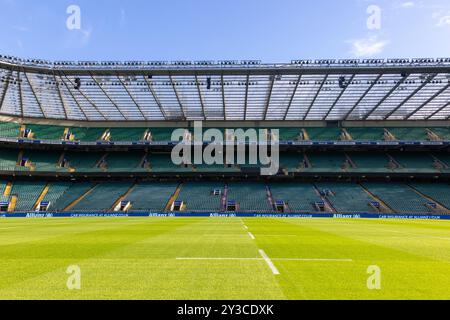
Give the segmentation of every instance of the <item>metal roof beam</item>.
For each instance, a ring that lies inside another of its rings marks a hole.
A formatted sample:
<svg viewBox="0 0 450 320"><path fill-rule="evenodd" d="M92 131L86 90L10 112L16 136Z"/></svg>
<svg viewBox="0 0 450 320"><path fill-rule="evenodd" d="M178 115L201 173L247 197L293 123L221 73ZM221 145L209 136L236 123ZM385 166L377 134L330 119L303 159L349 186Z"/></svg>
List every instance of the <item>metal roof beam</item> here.
<svg viewBox="0 0 450 320"><path fill-rule="evenodd" d="M44 117L47 118L47 116L38 98L37 97L31 82L30 81L27 74L26 73L24 69L23 71L24 75L34 97L41 112Z"/></svg>
<svg viewBox="0 0 450 320"><path fill-rule="evenodd" d="M201 91L199 82L198 77L199 76L195 75L195 80L198 93L200 102L201 103L202 113L204 120L206 121L205 107L204 106L203 97Z"/></svg>
<svg viewBox="0 0 450 320"><path fill-rule="evenodd" d="M13 71L11 70L8 74L4 86L3 90L4 90L2 95L0 99L0 110L2 109L4 100L5 100L6 94L9 87L10 79L12 75Z"/></svg>
<svg viewBox="0 0 450 320"><path fill-rule="evenodd" d="M417 88L405 99L395 108L388 113L384 118L383 120L386 120L404 105L421 90L434 79L437 75L438 74L435 74L430 77L429 77Z"/></svg>
<svg viewBox="0 0 450 320"><path fill-rule="evenodd" d="M418 107L407 116L402 120L408 120L424 107L444 92L450 87L450 81L449 83L437 92L431 97L426 101Z"/></svg>
<svg viewBox="0 0 450 320"><path fill-rule="evenodd" d="M404 83L409 76L409 75L399 80L391 89L375 106L371 111L367 113L363 120L367 120L383 102L387 100L395 91L400 85Z"/></svg>
<svg viewBox="0 0 450 320"><path fill-rule="evenodd" d="M318 89L315 96L314 97L304 117L303 118L303 122L307 118L310 112L318 97L320 93L328 78L328 75L326 75L323 80Z"/></svg>
<svg viewBox="0 0 450 320"><path fill-rule="evenodd" d="M73 94L70 87L71 85L73 89L75 86L72 82L63 71L62 74L66 79L69 82L70 86L67 85L62 77L61 78L66 86L69 92L74 99L77 103L77 104L80 108L87 118L89 120L90 120L86 115L82 108ZM84 94L82 90L78 90L81 95L88 101L97 112L99 114L106 120L109 120L101 110L97 107L95 103L91 101L91 99Z"/></svg>
<svg viewBox="0 0 450 320"><path fill-rule="evenodd" d="M356 75L352 75L349 81L349 84L344 88L342 88L341 92L336 99L333 104L328 111L323 119L324 120L326 120L339 101L344 94L347 90L353 80L355 76Z"/></svg>
<svg viewBox="0 0 450 320"><path fill-rule="evenodd" d="M225 92L224 77L222 73L221 78L221 82L222 98L223 108L224 120L227 120L226 106L225 99Z"/></svg>
<svg viewBox="0 0 450 320"><path fill-rule="evenodd" d="M21 112L21 116L23 119L24 115L23 96L23 92L21 82L20 71L17 71L17 78L19 90L19 103Z"/></svg>
<svg viewBox="0 0 450 320"><path fill-rule="evenodd" d="M161 102L160 102L158 97L157 97L156 93L153 88L151 84L150 84L145 76L144 75L144 80L147 85L148 88L152 96L155 101L155 102L160 110L160 111L166 120L169 120L167 116L166 112L162 106Z"/></svg>
<svg viewBox="0 0 450 320"><path fill-rule="evenodd" d="M450 73L450 66L446 64L423 65L413 64L385 65L386 64L376 65L331 65L301 66L284 63L280 64L263 64L251 68L244 66L232 66L228 67L221 65L185 67L170 65L166 65L162 67L148 67L134 68L119 66L109 68L92 66L90 67L80 67L74 66L68 67L60 66L56 67L38 66L24 66L0 61L0 67L17 70L23 66L27 72L44 73L49 73L52 69L64 71L67 75L87 75L91 74L103 76L118 73L122 75L141 75L150 72L154 75L159 76L170 75L191 75L195 74L202 75L219 75L223 73L225 75L275 75L279 74L292 75L307 74L311 75L364 74L397 74L405 72L410 74L419 73Z"/></svg>
<svg viewBox="0 0 450 320"><path fill-rule="evenodd" d="M148 120L148 119L144 114L139 105L132 95L129 91L125 84L122 80L118 74L117 77L117 78L127 93L130 98L133 102L137 108L142 117L146 120Z"/></svg>
<svg viewBox="0 0 450 320"><path fill-rule="evenodd" d="M83 109L79 104L77 100L69 89L67 85L64 81L61 75L61 72L58 72L58 76L60 79L63 85L65 86L69 93L72 98L79 109L83 114L86 120L89 121L89 119ZM55 77L56 79L56 74ZM60 89L59 90L60 92Z"/></svg>
<svg viewBox="0 0 450 320"><path fill-rule="evenodd" d="M273 75L271 77L271 81L270 85L266 98L265 105L263 121L267 119L267 114L270 103L271 98L274 85L276 77L277 76Z"/></svg>
<svg viewBox="0 0 450 320"><path fill-rule="evenodd" d="M184 108L179 97L179 95L176 89L176 87L171 74L169 74L169 78L177 101L180 107L180 109L182 113L183 120L187 119L186 116Z"/></svg>
<svg viewBox="0 0 450 320"><path fill-rule="evenodd" d="M432 114L425 118L425 120L428 120L434 116L439 113L443 110L449 106L450 106L450 102L449 102L445 104L441 107L432 113ZM450 117L449 117L447 118L446 119L446 120L450 119Z"/></svg>
<svg viewBox="0 0 450 320"><path fill-rule="evenodd" d="M295 87L291 96L287 107L285 113L283 117L283 120L286 120L292 104L295 96L297 92L299 86L302 78L302 75L300 75L297 80Z"/></svg>
<svg viewBox="0 0 450 320"><path fill-rule="evenodd" d="M122 112L118 106L116 104L110 97L97 80L93 75L90 75L92 79L97 85L103 93L112 104L117 110L120 114L125 120L129 120Z"/></svg>
<svg viewBox="0 0 450 320"><path fill-rule="evenodd" d="M357 107L370 92L377 83L378 85L378 81L381 79L382 75L383 74L379 74L372 84L369 87L363 94L349 111L343 118L344 120L348 120L349 117Z"/></svg>
<svg viewBox="0 0 450 320"><path fill-rule="evenodd" d="M62 96L59 86L59 83L56 77L55 72L53 72L53 77L55 82L56 90L57 90L59 99L63 108L64 113L65 117L65 119L69 119L68 118L67 108L63 99Z"/></svg>
<svg viewBox="0 0 450 320"><path fill-rule="evenodd" d="M248 100L249 86L250 76L251 75L247 74L246 83L245 99L244 110L244 120L248 119L247 118L247 114Z"/></svg>

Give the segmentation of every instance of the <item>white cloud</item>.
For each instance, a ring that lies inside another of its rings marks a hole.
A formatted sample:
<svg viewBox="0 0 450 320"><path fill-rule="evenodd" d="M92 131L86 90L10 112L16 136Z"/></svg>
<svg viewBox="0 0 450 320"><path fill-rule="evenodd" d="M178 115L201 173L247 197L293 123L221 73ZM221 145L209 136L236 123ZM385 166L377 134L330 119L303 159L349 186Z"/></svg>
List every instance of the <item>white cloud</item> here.
<svg viewBox="0 0 450 320"><path fill-rule="evenodd" d="M384 48L390 43L386 40L381 40L376 36L369 36L365 38L354 39L347 41L352 47L350 52L353 56L358 57L372 57L379 54L383 52Z"/></svg>
<svg viewBox="0 0 450 320"><path fill-rule="evenodd" d="M437 27L441 27L450 26L450 12L438 11L440 12L435 12L433 15L433 17L436 21L436 25Z"/></svg>
<svg viewBox="0 0 450 320"><path fill-rule="evenodd" d="M415 5L415 2L409 1L405 2L404 2L400 4L400 7L403 8L411 8L415 7L416 3Z"/></svg>

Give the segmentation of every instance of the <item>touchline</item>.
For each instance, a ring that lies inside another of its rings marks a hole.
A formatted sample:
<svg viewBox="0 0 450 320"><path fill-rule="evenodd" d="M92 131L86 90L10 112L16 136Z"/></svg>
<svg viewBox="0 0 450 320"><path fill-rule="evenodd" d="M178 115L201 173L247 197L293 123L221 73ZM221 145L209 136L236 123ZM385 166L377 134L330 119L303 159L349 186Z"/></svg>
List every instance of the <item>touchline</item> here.
<svg viewBox="0 0 450 320"><path fill-rule="evenodd" d="M277 174L279 170L279 129L271 129L269 134L267 129L226 129L226 138L221 130L212 128L203 131L203 125L201 121L196 121L194 124L194 133L192 134L185 129L177 129L173 131L171 140L180 142L172 149L171 158L172 162L176 165L241 165L261 165L260 171L261 175L268 176ZM203 148L205 142L209 143ZM246 151L248 144L248 153Z"/></svg>

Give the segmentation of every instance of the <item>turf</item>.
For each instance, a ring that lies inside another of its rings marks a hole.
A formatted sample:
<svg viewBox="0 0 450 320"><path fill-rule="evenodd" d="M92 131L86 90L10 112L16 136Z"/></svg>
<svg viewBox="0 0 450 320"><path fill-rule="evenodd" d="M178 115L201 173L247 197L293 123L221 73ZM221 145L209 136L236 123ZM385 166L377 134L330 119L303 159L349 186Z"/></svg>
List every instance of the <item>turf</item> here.
<svg viewBox="0 0 450 320"><path fill-rule="evenodd" d="M159 218L59 218L55 219L1 219L0 225L0 299L400 299L450 299L450 221L293 219ZM66 269L70 265L78 265L81 269L81 290L68 290ZM367 267L374 264L381 268L381 290L367 289ZM263 250L281 274L275 275L265 260L261 258L259 250ZM176 258L202 258L202 260L181 260ZM313 259L345 259L341 260L317 260ZM289 260L285 259L312 259L308 260ZM203 258L223 258L209 260Z"/></svg>

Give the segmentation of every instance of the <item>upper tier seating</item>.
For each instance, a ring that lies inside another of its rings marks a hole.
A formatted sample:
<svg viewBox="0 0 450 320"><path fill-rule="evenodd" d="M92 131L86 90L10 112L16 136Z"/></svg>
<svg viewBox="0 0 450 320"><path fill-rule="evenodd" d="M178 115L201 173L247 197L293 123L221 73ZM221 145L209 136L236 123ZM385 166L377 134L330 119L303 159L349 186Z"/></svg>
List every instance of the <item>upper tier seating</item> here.
<svg viewBox="0 0 450 320"><path fill-rule="evenodd" d="M3 171L13 171L18 170L27 171L30 169L27 167L21 167L17 166L19 151L15 149L7 149L4 148L0 149L0 170Z"/></svg>
<svg viewBox="0 0 450 320"><path fill-rule="evenodd" d="M450 128L445 128L439 127L441 128L431 128L431 131L437 135L440 139L445 140L450 140Z"/></svg>
<svg viewBox="0 0 450 320"><path fill-rule="evenodd" d="M143 171L147 170L143 168L140 165L144 156L144 152L133 152L112 152L108 153L105 159L107 165L107 169L104 169L111 172L132 172Z"/></svg>
<svg viewBox="0 0 450 320"><path fill-rule="evenodd" d="M450 128L446 127L388 127L384 128L380 127L351 127L345 128L327 127L283 127L279 128L273 127L279 131L279 141L286 141L307 140L318 141L337 141L342 139L341 135L346 130L350 135L344 139L380 141L385 140L384 133L386 129L396 140L417 140L422 141L429 140L428 129L444 140L450 140ZM140 141L144 140L144 135L147 130L149 134L146 140L151 140L157 142L171 141L173 131L180 128L154 127L150 128L144 127L70 127L59 125L31 124L25 124L26 129L31 129L33 134L32 139L45 140L63 140L65 131L67 127L74 136L72 140L86 142L90 142L101 141L103 136L106 132L110 132L109 141L122 142ZM14 122L0 122L0 138L15 138L19 137L20 129L22 125ZM225 134L226 128L214 128ZM194 128L186 128L190 133L194 132ZM209 130L206 126L203 131ZM229 127L228 129L237 129ZM241 128L246 130L249 128Z"/></svg>
<svg viewBox="0 0 450 320"><path fill-rule="evenodd" d="M323 127L325 128L305 128L305 130L309 136L309 140L316 141L336 141L341 140L340 136L342 131L342 129L338 128L327 128Z"/></svg>
<svg viewBox="0 0 450 320"><path fill-rule="evenodd" d="M427 132L425 128L421 128L411 127L409 128L387 128L388 131L398 140L420 141L424 141L429 139L428 138Z"/></svg>
<svg viewBox="0 0 450 320"><path fill-rule="evenodd" d="M433 166L434 162L433 158L430 154L421 152L411 152L407 153L395 152L391 152L390 155L400 164L402 168L396 169L396 171L406 171L413 170L417 172L437 172L436 168Z"/></svg>
<svg viewBox="0 0 450 320"><path fill-rule="evenodd" d="M71 130L70 131L74 136L74 140L77 141L97 141L101 140L102 135L104 134L107 128L82 128L73 127L69 129Z"/></svg>
<svg viewBox="0 0 450 320"><path fill-rule="evenodd" d="M309 158L312 167L305 170L306 171L332 172L336 172L343 171L350 168L345 166L346 158L344 153L332 152L327 152L325 153L307 153L307 157Z"/></svg>
<svg viewBox="0 0 450 320"><path fill-rule="evenodd" d="M101 159L105 154L102 152L81 152L69 151L64 153L64 157L69 163L70 168L78 172L86 172L101 171L101 169L96 166Z"/></svg>
<svg viewBox="0 0 450 320"><path fill-rule="evenodd" d="M31 130L33 134L33 139L46 140L61 140L64 134L64 132L65 128L61 126L43 125L39 125L29 124L25 126L27 127L26 128Z"/></svg>
<svg viewBox="0 0 450 320"><path fill-rule="evenodd" d="M373 128L359 127L356 127L352 128L346 128L347 132L349 133L353 140L370 141L380 141L384 140L384 129L382 128Z"/></svg>
<svg viewBox="0 0 450 320"><path fill-rule="evenodd" d="M23 157L28 158L31 162L32 170L37 171L51 172L60 171L64 171L68 169L62 168L58 166L58 162L62 154L60 151L45 151L25 150L23 153Z"/></svg>
<svg viewBox="0 0 450 320"><path fill-rule="evenodd" d="M0 137L9 138L17 138L19 135L20 125L16 123L12 122L0 122Z"/></svg>
<svg viewBox="0 0 450 320"><path fill-rule="evenodd" d="M145 128L111 128L110 130L109 128L110 137L110 141L142 141L144 136L144 134L147 129Z"/></svg>
<svg viewBox="0 0 450 320"><path fill-rule="evenodd" d="M387 166L389 162L389 159L387 155L383 153L356 152L348 153L350 158L356 167L349 169L349 171L360 172L387 172L392 171Z"/></svg>

